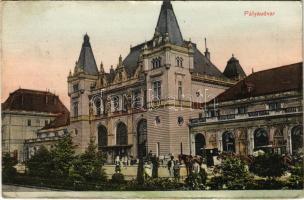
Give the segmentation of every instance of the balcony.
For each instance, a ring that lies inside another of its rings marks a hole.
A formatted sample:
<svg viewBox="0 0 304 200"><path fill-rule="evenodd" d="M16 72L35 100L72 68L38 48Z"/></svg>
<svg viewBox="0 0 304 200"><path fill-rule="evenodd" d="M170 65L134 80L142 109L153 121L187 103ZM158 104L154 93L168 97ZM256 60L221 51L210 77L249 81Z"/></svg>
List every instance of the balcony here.
<svg viewBox="0 0 304 200"><path fill-rule="evenodd" d="M248 117L253 117L262 116L269 115L269 110L263 110L261 111L250 112L246 113L248 114Z"/></svg>
<svg viewBox="0 0 304 200"><path fill-rule="evenodd" d="M287 107L289 108L284 108L273 110L265 110L250 112L245 113L241 114L236 114L220 115L216 117L212 117L194 118L189 120L191 126L192 125L196 124L209 123L223 121L235 120L242 119L256 118L260 117L271 116L277 116L287 114L297 113L301 113L302 111L302 107Z"/></svg>

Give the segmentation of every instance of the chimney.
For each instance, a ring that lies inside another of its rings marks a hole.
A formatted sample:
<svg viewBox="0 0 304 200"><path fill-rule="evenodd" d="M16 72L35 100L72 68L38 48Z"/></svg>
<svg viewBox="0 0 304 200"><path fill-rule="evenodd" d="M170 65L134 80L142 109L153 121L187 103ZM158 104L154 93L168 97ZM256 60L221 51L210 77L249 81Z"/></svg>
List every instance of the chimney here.
<svg viewBox="0 0 304 200"><path fill-rule="evenodd" d="M206 37L205 40L205 53L204 51L205 56L209 61L210 59L210 52L208 51Z"/></svg>

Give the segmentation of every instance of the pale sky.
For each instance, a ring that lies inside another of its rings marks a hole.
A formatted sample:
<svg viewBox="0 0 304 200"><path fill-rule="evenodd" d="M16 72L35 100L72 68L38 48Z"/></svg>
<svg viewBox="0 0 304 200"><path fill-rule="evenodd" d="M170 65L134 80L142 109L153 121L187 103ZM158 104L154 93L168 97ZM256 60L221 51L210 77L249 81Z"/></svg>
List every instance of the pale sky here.
<svg viewBox="0 0 304 200"><path fill-rule="evenodd" d="M116 66L120 53L124 59L131 47L152 38L162 2L123 2L119 1L105 2L100 1L78 2L53 2L49 1L31 2L20 2L3 2L2 23L2 103L7 98L9 94L20 87L30 89L44 90L48 89L60 96L65 105L69 106L69 99L67 93L67 78L69 70L73 70L75 63L79 55L84 34L88 32L97 64L99 65L102 59L107 72L111 65ZM301 35L302 15L301 2L205 2L191 2L180 1L172 3L184 39L197 43L200 50L204 51L204 37L207 38L208 47L211 53L211 60L222 72L232 53L238 58L246 73L250 74L253 68L257 71L302 61L302 40ZM262 11L275 12L275 16L261 17L254 17L244 16L244 11Z"/></svg>

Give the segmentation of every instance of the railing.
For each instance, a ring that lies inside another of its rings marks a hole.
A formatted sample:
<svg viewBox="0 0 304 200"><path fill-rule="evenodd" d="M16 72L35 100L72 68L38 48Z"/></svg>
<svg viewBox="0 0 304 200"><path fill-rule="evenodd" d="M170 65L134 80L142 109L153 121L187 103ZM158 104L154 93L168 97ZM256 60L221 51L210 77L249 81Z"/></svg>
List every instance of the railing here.
<svg viewBox="0 0 304 200"><path fill-rule="evenodd" d="M190 123L199 123L206 122L206 118L192 118L194 119L190 119Z"/></svg>
<svg viewBox="0 0 304 200"><path fill-rule="evenodd" d="M262 116L269 115L269 110L262 110L262 111L248 112L248 116L251 117Z"/></svg>
<svg viewBox="0 0 304 200"><path fill-rule="evenodd" d="M235 119L235 114L231 114L227 115L221 115L217 117L219 121L220 120L221 121L222 120L226 120Z"/></svg>
<svg viewBox="0 0 304 200"><path fill-rule="evenodd" d="M204 123L221 121L239 119L243 119L255 117L270 116L286 114L293 113L297 113L302 112L302 107L298 106L299 107L293 107L283 108L275 110L265 110L250 112L245 113L241 114L234 114L222 115L215 117L209 117L197 118L193 118L189 120L190 124L195 124Z"/></svg>

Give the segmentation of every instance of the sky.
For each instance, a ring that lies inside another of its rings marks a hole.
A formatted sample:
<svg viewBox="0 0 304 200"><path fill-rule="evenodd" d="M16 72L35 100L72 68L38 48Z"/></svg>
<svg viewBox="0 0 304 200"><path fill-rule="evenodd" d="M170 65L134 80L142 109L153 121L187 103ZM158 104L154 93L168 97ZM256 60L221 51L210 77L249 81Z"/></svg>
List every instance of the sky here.
<svg viewBox="0 0 304 200"><path fill-rule="evenodd" d="M91 44L98 67L102 61L107 72L111 65L116 66L120 53L124 59L130 51L130 47L151 39L153 36L162 1L139 2L135 1L92 1L84 2L40 1L36 2L22 1L13 2L2 2L1 79L1 102L4 102L10 93L19 88L42 90L49 90L57 94L69 109L69 98L67 94L67 78L69 71L74 69L75 63L79 55L84 34L87 33L90 37ZM247 74L262 70L302 61L302 20L301 2L290 1L286 2L251 2L247 1L243 2L180 1L174 1L172 4L183 36L185 40L191 39L203 53L204 49L204 37L207 37L207 45L211 54L211 60L222 72L232 54L237 58ZM243 15L245 11L262 12L274 12L273 16L256 17Z"/></svg>

